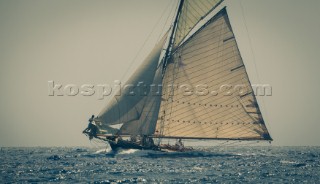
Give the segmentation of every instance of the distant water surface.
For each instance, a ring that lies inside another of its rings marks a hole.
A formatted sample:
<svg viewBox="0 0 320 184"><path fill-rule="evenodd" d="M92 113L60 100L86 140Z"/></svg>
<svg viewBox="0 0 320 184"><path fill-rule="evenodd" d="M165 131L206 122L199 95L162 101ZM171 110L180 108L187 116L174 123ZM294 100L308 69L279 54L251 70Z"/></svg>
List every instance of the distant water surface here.
<svg viewBox="0 0 320 184"><path fill-rule="evenodd" d="M212 182L227 183L237 183L241 182L258 183L319 183L320 179L320 147L219 147L198 151L183 153L165 153L150 151L128 150L114 154L106 150L102 150L97 148L60 148L51 147L47 148L1 148L0 155L0 183L23 182L54 182L73 183L84 182L107 183L130 183L134 182L143 183L208 183Z"/></svg>

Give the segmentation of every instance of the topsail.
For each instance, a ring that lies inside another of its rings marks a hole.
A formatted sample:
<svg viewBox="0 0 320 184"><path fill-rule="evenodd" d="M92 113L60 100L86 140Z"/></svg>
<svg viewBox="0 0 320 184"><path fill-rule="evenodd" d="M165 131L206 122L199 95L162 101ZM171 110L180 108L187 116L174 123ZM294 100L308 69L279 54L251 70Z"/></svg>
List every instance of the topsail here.
<svg viewBox="0 0 320 184"><path fill-rule="evenodd" d="M198 23L200 21L205 17L223 1L224 0L184 0L183 4L177 25L177 29L175 35L175 40L173 46L175 49L183 40Z"/></svg>

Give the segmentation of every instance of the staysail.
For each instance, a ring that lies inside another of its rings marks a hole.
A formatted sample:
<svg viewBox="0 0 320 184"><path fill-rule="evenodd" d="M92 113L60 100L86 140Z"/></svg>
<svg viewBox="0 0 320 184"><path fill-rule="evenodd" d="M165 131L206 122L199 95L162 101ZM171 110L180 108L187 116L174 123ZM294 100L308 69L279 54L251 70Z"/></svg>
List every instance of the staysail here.
<svg viewBox="0 0 320 184"><path fill-rule="evenodd" d="M142 102L144 105L140 113L141 113L138 119L124 123L120 130L118 134L123 135L151 135L155 132L156 123L158 119L158 114L160 107L162 90L161 86L162 82L162 67L158 67L151 87L147 97Z"/></svg>
<svg viewBox="0 0 320 184"><path fill-rule="evenodd" d="M166 71L163 80L162 100L155 132L154 137L171 138L219 139L234 140L271 140L260 111L241 57L238 48L225 7L179 47L171 57L167 65ZM194 3L199 1L189 1Z"/></svg>
<svg viewBox="0 0 320 184"><path fill-rule="evenodd" d="M159 67L158 67L160 55L165 41L167 36L167 33L162 39L155 47L147 57L141 65L129 79L122 87L119 95L115 95L108 104L99 114L95 121L97 125L100 130L106 130L110 129L110 125L120 124L124 123L124 126L128 126L134 122L139 121L143 114L145 108L150 106L150 96L149 98L150 87L154 82L156 74L159 73ZM160 105L160 101L159 99L158 105ZM161 95L158 96L160 100Z"/></svg>

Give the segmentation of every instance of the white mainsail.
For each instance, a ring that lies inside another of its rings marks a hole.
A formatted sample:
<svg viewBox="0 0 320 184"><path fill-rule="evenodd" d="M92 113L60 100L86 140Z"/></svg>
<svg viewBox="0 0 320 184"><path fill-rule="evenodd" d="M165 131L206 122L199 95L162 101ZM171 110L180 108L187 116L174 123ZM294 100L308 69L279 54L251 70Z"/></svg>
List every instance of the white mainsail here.
<svg viewBox="0 0 320 184"><path fill-rule="evenodd" d="M175 53L171 56L171 62L168 63L163 81L164 86L161 107L155 135L160 137L179 138L199 138L222 139L271 139L265 125L255 98L242 60L229 21L225 7L204 25L203 27L177 49ZM226 84L229 86L241 86L242 93L236 90L231 94L226 94L226 91L221 91L220 87ZM191 95L187 94L183 88L183 86L191 87ZM196 94L195 86L200 85L202 94Z"/></svg>

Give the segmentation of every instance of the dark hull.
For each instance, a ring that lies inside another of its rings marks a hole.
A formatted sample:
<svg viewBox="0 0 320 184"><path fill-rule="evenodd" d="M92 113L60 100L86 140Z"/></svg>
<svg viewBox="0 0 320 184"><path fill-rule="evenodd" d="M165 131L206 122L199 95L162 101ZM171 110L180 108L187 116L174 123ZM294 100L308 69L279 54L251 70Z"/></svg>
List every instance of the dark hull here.
<svg viewBox="0 0 320 184"><path fill-rule="evenodd" d="M147 143L147 145L143 145L138 142L129 141L129 140L118 139L117 140L115 136L109 136L103 137L100 135L96 136L95 137L95 138L108 142L113 151L116 151L120 149L129 149L148 150L163 151L168 152L166 151L182 152L191 151L194 149L192 148L187 148L183 146L169 145L166 144L156 145L152 142Z"/></svg>
<svg viewBox="0 0 320 184"><path fill-rule="evenodd" d="M112 149L113 150L115 151L119 149L131 149L148 150L160 150L160 148L156 146L143 146L133 142L129 141L121 140L116 141L118 142L112 141L108 141Z"/></svg>
<svg viewBox="0 0 320 184"><path fill-rule="evenodd" d="M154 146L156 145L150 146L143 146L133 142L121 140L117 141L119 142L112 141L108 141L113 151L116 151L120 149L130 149L147 150L151 150L162 151L166 152L169 151L178 152L182 152L193 151L193 149L192 148L188 148L182 147L184 148L179 148L175 146L166 145Z"/></svg>

